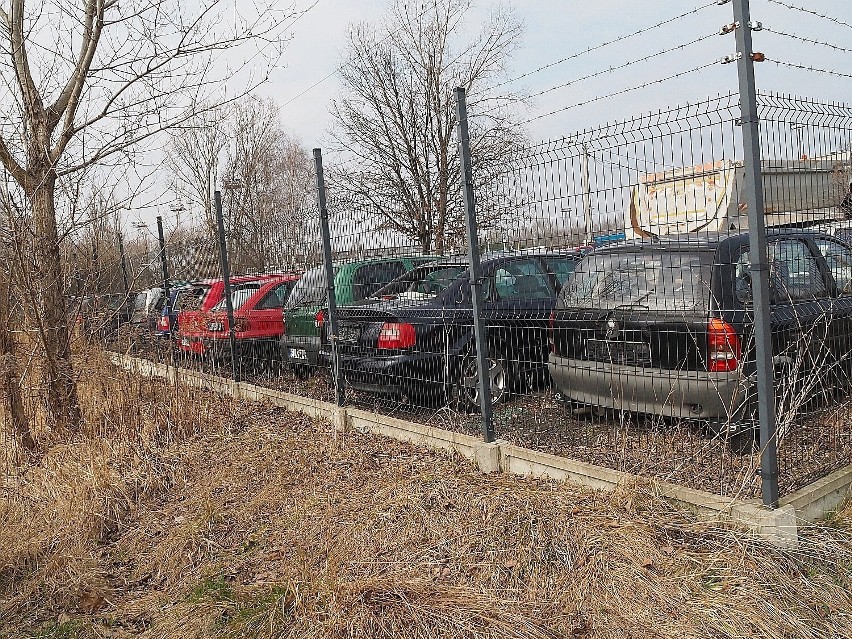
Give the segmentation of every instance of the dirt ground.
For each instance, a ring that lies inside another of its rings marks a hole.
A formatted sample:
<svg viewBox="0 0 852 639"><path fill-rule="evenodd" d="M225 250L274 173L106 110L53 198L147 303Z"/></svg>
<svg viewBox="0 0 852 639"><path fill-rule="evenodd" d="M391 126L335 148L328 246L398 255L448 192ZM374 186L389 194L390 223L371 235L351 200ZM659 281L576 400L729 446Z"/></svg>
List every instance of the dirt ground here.
<svg viewBox="0 0 852 639"><path fill-rule="evenodd" d="M109 383L92 381L86 395L87 428L71 441L45 442L40 458L6 466L0 508L0 637L400 637L631 638L850 637L852 628L852 507L841 511L825 525L803 528L797 551L778 551L743 533L696 521L635 485L607 495L556 483L480 473L467 461L374 436L351 433L335 436L328 424L257 404L237 403L116 373Z"/></svg>

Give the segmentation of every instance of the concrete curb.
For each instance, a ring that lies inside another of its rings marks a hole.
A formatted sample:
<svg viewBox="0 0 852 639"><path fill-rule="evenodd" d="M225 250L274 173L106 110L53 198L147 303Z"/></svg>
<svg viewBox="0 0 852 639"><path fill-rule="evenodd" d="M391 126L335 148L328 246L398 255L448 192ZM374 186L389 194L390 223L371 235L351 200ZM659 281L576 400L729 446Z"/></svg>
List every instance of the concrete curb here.
<svg viewBox="0 0 852 639"><path fill-rule="evenodd" d="M757 500L737 500L667 482L652 480L588 463L527 449L501 440L487 445L476 437L350 407L339 407L334 404L246 383L237 383L211 374L189 371L121 354L114 354L112 358L115 365L142 375L161 377L174 382L179 371L181 384L205 389L249 401L264 402L329 421L337 433L353 429L380 435L422 446L454 452L476 463L483 472L499 472L571 482L595 490L612 490L620 486L641 483L649 485L656 494L696 514L700 519L729 523L744 527L770 543L782 547L797 546L797 520L815 521L840 505L848 495L852 480L852 466L840 470L783 499L778 509L767 509Z"/></svg>

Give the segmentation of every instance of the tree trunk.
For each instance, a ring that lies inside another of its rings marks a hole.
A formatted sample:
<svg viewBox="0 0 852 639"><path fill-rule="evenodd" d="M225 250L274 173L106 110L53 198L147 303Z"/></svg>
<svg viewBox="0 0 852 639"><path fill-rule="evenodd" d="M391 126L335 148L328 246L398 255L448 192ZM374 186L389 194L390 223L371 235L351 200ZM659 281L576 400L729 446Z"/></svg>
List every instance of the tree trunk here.
<svg viewBox="0 0 852 639"><path fill-rule="evenodd" d="M35 450L35 445L24 409L20 387L20 382L15 355L14 341L9 331L11 287L8 276L9 269L4 266L4 271L0 276L0 387L2 387L4 407L9 418L14 438L21 447L30 451Z"/></svg>
<svg viewBox="0 0 852 639"><path fill-rule="evenodd" d="M48 423L54 428L62 430L77 430L82 423L71 357L70 338L63 287L61 260L55 208L55 192L56 176L50 171L33 182L34 188L26 190L31 204L36 241L34 249L36 270L32 282L35 289L33 299L33 314L39 323L39 332L43 348L43 378L46 389L45 401Z"/></svg>

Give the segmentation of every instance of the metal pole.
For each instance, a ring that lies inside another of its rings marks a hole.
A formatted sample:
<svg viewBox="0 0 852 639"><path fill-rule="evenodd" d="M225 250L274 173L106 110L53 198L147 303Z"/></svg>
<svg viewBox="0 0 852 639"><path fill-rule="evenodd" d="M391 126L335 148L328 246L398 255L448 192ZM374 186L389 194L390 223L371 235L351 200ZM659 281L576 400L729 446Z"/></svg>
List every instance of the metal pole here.
<svg viewBox="0 0 852 639"><path fill-rule="evenodd" d="M166 302L167 304L170 295L169 278L164 233L162 220L162 216L158 215L156 219L157 223L158 234L160 253L160 259L162 270L163 285Z"/></svg>
<svg viewBox="0 0 852 639"><path fill-rule="evenodd" d="M230 277L230 270L228 252L226 241L222 209L221 192L217 189L214 193L216 223L219 244L220 262L223 277L225 301L229 335L229 346L231 357L232 379L236 382L241 381L241 370L237 360L236 343L234 328L234 315L232 291Z"/></svg>
<svg viewBox="0 0 852 639"><path fill-rule="evenodd" d="M129 279L127 267L126 257L124 249L122 233L117 233L118 246L120 259L125 297L129 294Z"/></svg>
<svg viewBox="0 0 852 639"><path fill-rule="evenodd" d="M748 216L749 240L756 349L756 364L761 457L762 499L766 506L777 507L779 498L774 377L772 358L769 295L769 267L764 212L763 187L761 168L761 152L752 45L752 31L748 0L733 0L738 59L737 64L738 69L745 171L745 194Z"/></svg>
<svg viewBox="0 0 852 639"><path fill-rule="evenodd" d="M335 391L335 401L338 406L343 406L345 402L345 387L339 360L338 345L338 321L334 280L335 276L332 260L332 251L327 206L321 149L315 148L313 152L316 171L316 180L320 217L323 254L323 261L327 283L328 331L332 362L332 375Z"/></svg>
<svg viewBox="0 0 852 639"><path fill-rule="evenodd" d="M92 255L93 277L93 288L96 296L100 294L100 279L99 258L97 238L97 232L95 229L92 241Z"/></svg>
<svg viewBox="0 0 852 639"><path fill-rule="evenodd" d="M458 125L459 150L464 188L465 215L470 269L470 283L473 312L474 336L475 335L482 431L484 442L489 443L494 441L492 402L489 359L486 330L483 318L483 302L481 268L472 177L472 172L465 91L464 87L457 87L455 91Z"/></svg>
<svg viewBox="0 0 852 639"><path fill-rule="evenodd" d="M583 197L583 211L586 236L585 240L587 245L593 245L594 239L591 206L591 189L589 173L589 154L587 145L582 144L582 158L581 173Z"/></svg>

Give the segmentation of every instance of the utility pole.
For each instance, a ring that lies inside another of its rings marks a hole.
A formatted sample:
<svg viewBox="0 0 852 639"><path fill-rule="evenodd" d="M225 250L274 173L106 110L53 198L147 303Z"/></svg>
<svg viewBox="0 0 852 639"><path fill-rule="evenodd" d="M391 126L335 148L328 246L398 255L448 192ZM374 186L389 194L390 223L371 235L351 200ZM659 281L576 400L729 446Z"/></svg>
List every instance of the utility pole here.
<svg viewBox="0 0 852 639"><path fill-rule="evenodd" d="M163 225L162 218L163 217L158 215L156 219L157 223L160 254L160 260L161 264L164 293L167 304L168 303L170 292L168 268Z"/></svg>
<svg viewBox="0 0 852 639"><path fill-rule="evenodd" d="M465 89L459 86L455 91L458 126L459 150L464 190L465 215L469 261L469 273L472 304L478 378L479 401L481 412L481 425L484 442L489 443L494 442L493 411L491 390L490 363L486 331L483 315L483 297L481 268L474 197Z"/></svg>
<svg viewBox="0 0 852 639"><path fill-rule="evenodd" d="M127 297L129 290L129 280L126 257L124 247L122 234L118 231L117 238L123 281L123 285L125 297Z"/></svg>
<svg viewBox="0 0 852 639"><path fill-rule="evenodd" d="M761 163L760 127L758 113L754 68L755 54L752 43L752 31L755 25L751 21L749 0L733 0L744 156L745 188L749 230L749 252L751 273L755 339L759 424L760 431L762 498L766 506L777 507L779 499L775 393L771 343L769 275L769 267L764 210L764 196Z"/></svg>

